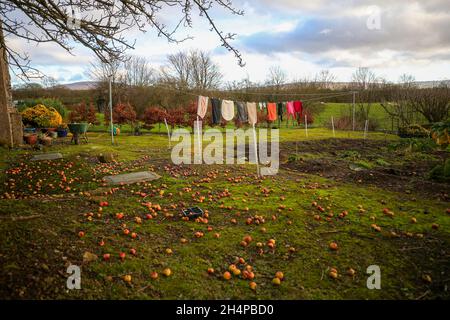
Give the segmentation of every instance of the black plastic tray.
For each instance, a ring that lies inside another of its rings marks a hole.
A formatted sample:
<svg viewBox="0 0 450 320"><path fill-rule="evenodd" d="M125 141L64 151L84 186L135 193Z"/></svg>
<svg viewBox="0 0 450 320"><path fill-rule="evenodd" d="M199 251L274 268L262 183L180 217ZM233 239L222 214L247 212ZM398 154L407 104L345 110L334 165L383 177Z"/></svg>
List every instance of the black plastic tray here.
<svg viewBox="0 0 450 320"><path fill-rule="evenodd" d="M183 210L182 212L184 216L189 218L190 219L194 219L200 217L201 217L204 215L204 211L201 208L197 207L193 207Z"/></svg>

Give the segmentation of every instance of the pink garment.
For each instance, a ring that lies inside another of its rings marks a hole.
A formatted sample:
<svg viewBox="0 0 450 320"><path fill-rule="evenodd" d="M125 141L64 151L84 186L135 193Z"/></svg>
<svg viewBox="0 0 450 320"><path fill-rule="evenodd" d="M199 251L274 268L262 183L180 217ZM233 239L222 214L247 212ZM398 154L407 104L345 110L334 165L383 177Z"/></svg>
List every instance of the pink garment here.
<svg viewBox="0 0 450 320"><path fill-rule="evenodd" d="M257 114L256 103L252 102L247 102L246 104L247 106L248 120L251 125L255 125L257 122Z"/></svg>
<svg viewBox="0 0 450 320"><path fill-rule="evenodd" d="M198 100L197 115L201 118L203 119L205 116L207 111L208 103L208 97L200 96L198 96Z"/></svg>
<svg viewBox="0 0 450 320"><path fill-rule="evenodd" d="M289 101L286 106L287 110L287 119L291 118L289 117L295 118L295 114L294 103L293 101Z"/></svg>

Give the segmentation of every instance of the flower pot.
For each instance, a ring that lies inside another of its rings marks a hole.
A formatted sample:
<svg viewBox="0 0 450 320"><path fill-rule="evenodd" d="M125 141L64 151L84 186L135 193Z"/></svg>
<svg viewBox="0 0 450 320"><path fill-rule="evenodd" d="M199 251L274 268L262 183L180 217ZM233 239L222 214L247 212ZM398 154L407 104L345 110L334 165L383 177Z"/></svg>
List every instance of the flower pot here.
<svg viewBox="0 0 450 320"><path fill-rule="evenodd" d="M24 135L24 139L27 144L32 145L36 144L37 140L38 139L37 134L26 134L28 135Z"/></svg>
<svg viewBox="0 0 450 320"><path fill-rule="evenodd" d="M36 132L36 128L25 127L24 129L24 133L27 134L35 134Z"/></svg>
<svg viewBox="0 0 450 320"><path fill-rule="evenodd" d="M66 129L58 129L57 132L58 137L63 138L67 136L68 132L68 130Z"/></svg>

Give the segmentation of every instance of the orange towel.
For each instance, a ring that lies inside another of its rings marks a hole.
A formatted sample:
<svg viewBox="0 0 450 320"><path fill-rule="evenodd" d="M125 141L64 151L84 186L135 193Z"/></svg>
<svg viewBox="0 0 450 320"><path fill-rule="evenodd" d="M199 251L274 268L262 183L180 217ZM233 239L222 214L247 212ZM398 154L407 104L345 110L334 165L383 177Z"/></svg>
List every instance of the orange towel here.
<svg viewBox="0 0 450 320"><path fill-rule="evenodd" d="M276 103L268 103L267 106L267 112L268 112L267 116L267 120L270 121L275 121L277 118L277 107Z"/></svg>

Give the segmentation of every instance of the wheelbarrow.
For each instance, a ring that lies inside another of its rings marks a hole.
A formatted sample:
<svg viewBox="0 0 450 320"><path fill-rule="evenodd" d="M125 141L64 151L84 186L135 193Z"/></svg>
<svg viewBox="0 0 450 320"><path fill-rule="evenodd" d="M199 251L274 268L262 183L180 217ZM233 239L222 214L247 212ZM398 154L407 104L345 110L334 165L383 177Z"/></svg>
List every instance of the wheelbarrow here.
<svg viewBox="0 0 450 320"><path fill-rule="evenodd" d="M79 144L80 138L84 139L86 143L88 143L87 132L88 127L88 123L72 123L68 124L69 131L72 133L72 137L71 142L73 142L77 145Z"/></svg>

